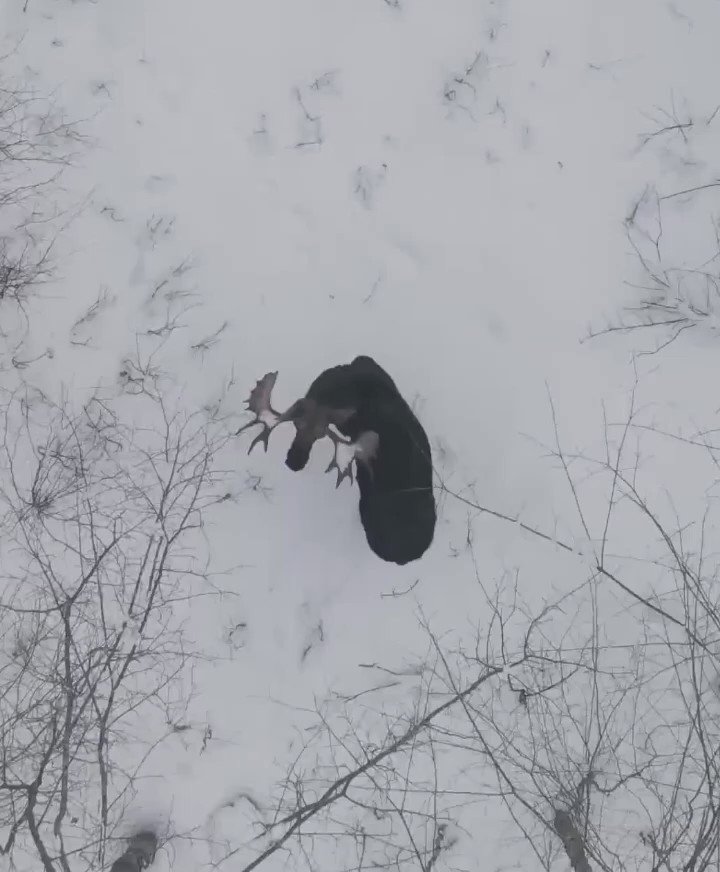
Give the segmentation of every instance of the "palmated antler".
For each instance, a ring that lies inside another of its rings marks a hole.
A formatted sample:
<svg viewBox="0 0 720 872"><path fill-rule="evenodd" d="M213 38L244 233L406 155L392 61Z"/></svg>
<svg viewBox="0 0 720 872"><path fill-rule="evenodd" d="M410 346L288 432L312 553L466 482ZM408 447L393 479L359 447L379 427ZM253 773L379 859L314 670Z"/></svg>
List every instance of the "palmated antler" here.
<svg viewBox="0 0 720 872"><path fill-rule="evenodd" d="M250 443L248 455L260 441L267 452L270 434L277 425L286 421L293 421L298 429L307 429L316 433L313 440L327 435L334 443L334 456L326 471L335 469L339 472L336 487L346 478L353 482L352 461L364 462L370 470L369 462L376 456L380 437L373 431L364 431L355 441L341 435L330 427L336 422L343 423L354 413L351 409L332 409L307 400L298 400L285 412L280 414L271 407L271 395L278 375L276 371L267 373L256 383L247 401L247 408L255 415L254 419L238 429L235 436L258 423L264 428ZM340 451L342 463L338 461Z"/></svg>
<svg viewBox="0 0 720 872"><path fill-rule="evenodd" d="M249 455L252 451L255 445L261 442L267 452L270 433L277 425L285 420L290 420L287 412L282 415L273 410L270 404L272 391L278 375L278 371L266 373L256 384L246 402L248 410L255 414L255 418L237 430L235 435L238 435L250 427L260 424L264 429L251 441L248 451Z"/></svg>
<svg viewBox="0 0 720 872"><path fill-rule="evenodd" d="M340 486L343 479L347 478L353 483L352 461L362 462L366 464L368 471L372 474L370 462L376 455L379 443L379 435L373 431L366 431L360 434L355 442L336 433L328 427L327 434L334 444L334 455L325 472L335 469L338 473L336 488ZM338 452L348 455L343 464L338 461Z"/></svg>

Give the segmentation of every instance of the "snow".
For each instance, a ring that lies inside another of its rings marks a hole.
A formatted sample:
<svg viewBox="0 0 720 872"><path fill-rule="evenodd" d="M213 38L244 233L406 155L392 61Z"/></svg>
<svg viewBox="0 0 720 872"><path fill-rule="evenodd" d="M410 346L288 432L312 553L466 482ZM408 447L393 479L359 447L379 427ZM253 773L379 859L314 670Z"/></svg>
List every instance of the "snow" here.
<svg viewBox="0 0 720 872"><path fill-rule="evenodd" d="M53 248L58 274L29 305L22 377L56 399L67 395L78 407L96 391L115 399L134 428L152 427L121 388L139 384L137 366L163 366L170 405L190 412L222 402L231 426L245 423L244 401L263 373L279 370L273 405L286 409L325 368L368 353L389 371L427 429L445 487L471 503L441 492L435 544L421 561L402 568L380 562L368 549L357 515L357 490L324 475L333 446L319 442L304 473L292 475L282 463L292 432L278 426L267 451L247 455L247 433L222 448L223 487L232 497L209 508L203 534L224 593L177 606L176 614L201 654L173 704L189 727L158 747L137 783L128 818L160 821L174 837L157 857L157 869L198 869L236 850L223 868L242 869L254 857L255 805L268 803L330 696L360 694L392 678L391 693L370 693L369 713L420 708L428 622L436 638L469 639L490 617L486 592L504 578L534 613L585 583L602 550L611 482L589 458L615 451L633 396L641 423L672 434L632 430L627 452L643 449L638 473L652 509L674 529L715 501L713 454L676 442L716 427L717 309L698 318L709 285L697 272L680 273L678 312L695 325L655 355L667 335L654 329L587 335L633 320L622 311L642 300L647 278L628 239L634 239L654 269L695 270L715 256L718 188L661 200L657 198L717 180L720 93L714 87L720 7L710 0L687 0L682 6L650 0L548 0L542 4L508 0L247 2L6 0L0 21L6 46L20 45L3 63L79 120L87 140L53 197L72 216ZM448 829L458 869L494 855L498 870L528 859L527 849L491 800ZM657 555L658 532L624 501L608 534L608 568ZM634 602L600 584L603 633L622 639ZM644 561L630 582L643 595L663 583L658 566ZM557 454L557 439L576 479L586 532ZM694 127L646 138L648 133L688 119ZM560 635L573 610L546 615ZM266 860L266 868L281 868L283 853ZM662 257L655 243L662 209ZM505 684L500 697L516 704Z"/></svg>

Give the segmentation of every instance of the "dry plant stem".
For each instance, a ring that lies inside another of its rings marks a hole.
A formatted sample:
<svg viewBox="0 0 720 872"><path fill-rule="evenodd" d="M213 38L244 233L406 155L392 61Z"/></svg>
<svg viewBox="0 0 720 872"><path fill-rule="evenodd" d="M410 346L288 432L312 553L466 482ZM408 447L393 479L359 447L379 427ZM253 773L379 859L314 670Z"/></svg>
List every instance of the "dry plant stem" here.
<svg viewBox="0 0 720 872"><path fill-rule="evenodd" d="M639 267L640 276L636 282L627 282L628 286L643 294L627 307L617 322L600 329L589 329L586 340L611 334L638 331L654 333L660 330L666 337L652 348L638 351L639 356L658 354L691 328L705 330L713 336L717 334L720 299L720 236L715 219L711 217L715 249L697 265L688 265L685 261L670 263L664 247L663 209L668 200L682 196L691 197L699 192L720 186L718 179L712 182L661 196L648 186L638 200L625 221L626 237ZM643 214L647 208L653 209L652 219ZM641 205L644 209L639 219Z"/></svg>

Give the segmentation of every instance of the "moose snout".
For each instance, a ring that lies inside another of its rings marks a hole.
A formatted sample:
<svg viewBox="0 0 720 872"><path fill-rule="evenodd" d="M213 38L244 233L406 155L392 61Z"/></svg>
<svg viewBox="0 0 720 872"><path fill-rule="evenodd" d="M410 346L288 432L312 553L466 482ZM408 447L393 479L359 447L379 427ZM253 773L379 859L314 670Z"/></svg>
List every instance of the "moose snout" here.
<svg viewBox="0 0 720 872"><path fill-rule="evenodd" d="M288 468L296 472L302 470L306 465L309 459L310 451L312 443L308 444L296 437L289 449L287 454L285 463Z"/></svg>

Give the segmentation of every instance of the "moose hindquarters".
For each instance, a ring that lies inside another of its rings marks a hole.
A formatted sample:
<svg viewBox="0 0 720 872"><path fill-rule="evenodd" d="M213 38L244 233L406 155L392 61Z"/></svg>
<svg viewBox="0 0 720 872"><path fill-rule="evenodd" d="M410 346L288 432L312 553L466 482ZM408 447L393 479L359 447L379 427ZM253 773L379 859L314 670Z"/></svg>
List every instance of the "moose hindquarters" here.
<svg viewBox="0 0 720 872"><path fill-rule="evenodd" d="M413 492L377 493L361 494L360 505L360 516L369 546L377 556L386 561L403 565L418 559L427 551L433 539L436 520L436 509L431 489Z"/></svg>

